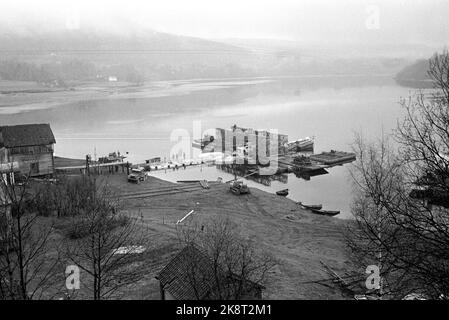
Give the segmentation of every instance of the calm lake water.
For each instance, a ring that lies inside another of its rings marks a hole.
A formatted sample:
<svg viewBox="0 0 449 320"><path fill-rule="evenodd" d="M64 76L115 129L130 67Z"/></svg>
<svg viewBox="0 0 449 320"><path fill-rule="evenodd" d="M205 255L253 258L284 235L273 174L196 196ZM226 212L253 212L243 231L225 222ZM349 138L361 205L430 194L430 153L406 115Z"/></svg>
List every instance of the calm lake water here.
<svg viewBox="0 0 449 320"><path fill-rule="evenodd" d="M170 150L175 143L170 141L170 135L173 129L183 129L192 133L194 121L201 121L202 130L218 127L227 128L234 124L245 127L276 129L281 133L288 134L290 140L315 135L315 153L333 149L350 151L355 132L361 132L368 137L379 137L383 131L389 133L402 113L399 103L399 98L409 96L411 90L399 86L388 76L367 76L337 77L322 77L231 80L204 80L168 82L162 95L157 90L138 94L131 98L113 98L64 104L53 108L5 114L0 114L0 124L39 123L50 123L57 140L55 151L58 156L82 158L87 154L103 156L113 151L128 152L130 162L140 162L156 156L169 157ZM350 165L328 169L330 174L314 177L309 182L289 174L287 184L274 180L269 187L253 182L249 184L271 192L286 188L290 189L289 198L311 204L322 203L325 209L341 210L343 218L350 216L351 185L347 170ZM153 173L159 177L170 180L195 179L203 178L211 180L222 177L225 181L233 177L213 167L204 166L185 170Z"/></svg>

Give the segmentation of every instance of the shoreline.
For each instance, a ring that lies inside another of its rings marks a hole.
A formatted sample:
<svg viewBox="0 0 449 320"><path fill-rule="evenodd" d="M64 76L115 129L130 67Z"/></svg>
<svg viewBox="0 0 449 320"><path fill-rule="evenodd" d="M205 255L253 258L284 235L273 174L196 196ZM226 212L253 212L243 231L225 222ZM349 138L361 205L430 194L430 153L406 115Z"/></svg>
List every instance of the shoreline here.
<svg viewBox="0 0 449 320"><path fill-rule="evenodd" d="M57 88L44 88L38 84L27 81L14 81L0 80L0 95L2 99L0 106L0 114L9 115L36 110L49 109L83 101L100 101L106 99L154 98L184 95L199 91L204 91L235 87L245 85L252 85L271 82L284 79L308 79L321 78L325 79L346 77L351 78L363 77L378 78L387 77L393 79L393 74L318 74L316 75L288 76L267 76L232 78L200 78L158 81L148 82L141 86L137 86L124 82L109 83L89 81L77 82L65 89ZM2 93L2 88L6 87L9 93ZM21 87L26 89L16 90Z"/></svg>
<svg viewBox="0 0 449 320"><path fill-rule="evenodd" d="M226 172L221 172L214 176L210 176L211 169L215 169L217 165L205 163L201 164L196 163L191 165L186 165L185 170L181 165L177 170L173 170L173 168L165 168L161 167L156 170L146 171L149 177L152 177L161 180L165 182L180 185L179 181L188 180L196 180L194 181L205 180L212 182L217 181L218 177L227 177L222 181L227 181L234 178L229 174L227 175ZM264 192L271 195L276 195L276 191L282 189L282 186L275 188L268 187L255 181L249 180L239 175L237 179L242 180L251 188ZM85 166L85 160L55 156L55 167ZM344 210L340 207L335 208L342 212L333 218L341 220L353 220L354 218L351 213ZM299 201L304 201L304 199L295 198L295 189L291 190L291 195L285 198L296 203ZM143 167L145 164L134 163L130 163L130 168ZM66 171L65 173L80 174L79 169ZM100 173L100 177L106 177L109 175L106 170L102 170L103 174ZM203 175L199 172L201 165L202 167L201 172L210 172ZM91 163L91 168L95 167L95 164ZM286 184L283 188L290 188ZM327 209L336 209L331 207Z"/></svg>
<svg viewBox="0 0 449 320"><path fill-rule="evenodd" d="M266 83L275 80L261 79L256 79L241 83L233 83L228 80L223 80L223 83L215 84L201 85L202 82L197 83L187 80L180 83L176 81L153 82L140 87L132 86L121 83L117 85L94 83L88 86L84 85L79 86L74 90L63 90L47 91L39 93L29 93L1 94L3 102L0 105L0 114L9 115L30 111L48 109L80 102L83 101L99 101L109 99L124 99L155 98L184 95L187 95L193 92L219 89L233 87L248 84Z"/></svg>

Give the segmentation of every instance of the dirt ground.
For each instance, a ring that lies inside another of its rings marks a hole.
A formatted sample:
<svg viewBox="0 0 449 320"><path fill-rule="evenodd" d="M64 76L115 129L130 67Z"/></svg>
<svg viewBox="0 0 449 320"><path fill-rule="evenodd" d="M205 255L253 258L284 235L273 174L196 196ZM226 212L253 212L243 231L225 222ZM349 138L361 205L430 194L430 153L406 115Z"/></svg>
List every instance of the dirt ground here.
<svg viewBox="0 0 449 320"><path fill-rule="evenodd" d="M210 188L189 192L124 200L122 205L128 214L139 217L152 239L151 250L148 254L148 274L139 284L140 289L125 294L126 298L149 299L159 299L159 287L154 277L166 264L179 248L176 233L176 222L192 210L196 211L184 223L203 220L215 217L227 217L237 225L242 236L252 239L262 248L272 253L280 262L270 277L270 282L266 284L265 299L343 299L348 297L343 295L338 285L329 282L325 285L312 282L331 278L320 261L325 263L341 276L353 269L347 255L344 234L348 221L335 218L316 215L302 209L294 201L252 188L250 194L237 196L231 193L227 184L214 184ZM150 176L147 181L137 184L127 183L125 174L107 175L107 183L119 194L155 189L177 185Z"/></svg>

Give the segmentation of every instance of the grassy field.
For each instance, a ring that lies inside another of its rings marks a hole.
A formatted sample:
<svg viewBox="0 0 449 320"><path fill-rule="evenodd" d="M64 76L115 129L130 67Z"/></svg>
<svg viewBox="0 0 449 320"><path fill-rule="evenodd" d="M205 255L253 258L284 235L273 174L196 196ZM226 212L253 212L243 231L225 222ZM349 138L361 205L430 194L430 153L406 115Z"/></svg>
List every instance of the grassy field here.
<svg viewBox="0 0 449 320"><path fill-rule="evenodd" d="M61 167L78 166L82 166L86 164L86 160L84 159L77 159L67 158L55 156L54 159L54 164L56 168Z"/></svg>

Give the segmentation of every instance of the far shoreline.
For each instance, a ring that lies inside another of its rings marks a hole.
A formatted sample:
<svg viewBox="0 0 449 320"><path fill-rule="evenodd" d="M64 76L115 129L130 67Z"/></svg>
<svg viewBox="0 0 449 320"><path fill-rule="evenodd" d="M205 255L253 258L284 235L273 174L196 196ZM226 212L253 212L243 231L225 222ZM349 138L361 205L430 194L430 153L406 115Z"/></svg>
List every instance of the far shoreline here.
<svg viewBox="0 0 449 320"><path fill-rule="evenodd" d="M2 102L0 104L0 114L8 115L37 110L50 109L83 101L99 101L107 99L153 98L177 95L185 95L199 91L216 90L216 89L264 83L285 79L309 79L354 78L361 77L394 79L394 74L312 74L293 76L265 76L221 78L198 78L154 81L138 86L125 82L96 82L92 81L76 82L66 88L47 88L31 81L14 81L0 80L0 94ZM213 84L211 87L206 84Z"/></svg>

